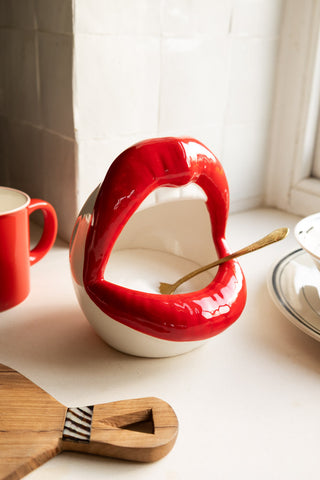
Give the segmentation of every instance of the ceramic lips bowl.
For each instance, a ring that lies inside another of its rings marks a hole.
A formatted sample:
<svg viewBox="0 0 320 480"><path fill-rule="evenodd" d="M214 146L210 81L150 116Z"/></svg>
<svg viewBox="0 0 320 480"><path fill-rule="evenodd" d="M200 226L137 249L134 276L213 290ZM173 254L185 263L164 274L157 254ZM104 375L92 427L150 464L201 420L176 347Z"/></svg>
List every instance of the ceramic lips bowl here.
<svg viewBox="0 0 320 480"><path fill-rule="evenodd" d="M299 244L305 251L309 253L318 269L320 270L320 213L315 213L317 214L310 215L304 218L296 224L294 231L295 237Z"/></svg>
<svg viewBox="0 0 320 480"><path fill-rule="evenodd" d="M70 245L70 264L75 291L80 305L89 322L104 341L118 350L132 355L150 357L163 357L181 354L196 348L231 325L241 314L246 302L246 285L243 273L237 260L232 260L211 271L203 273L183 285L172 295L160 295L159 290L160 281L171 283L192 270L231 253L225 238L225 234L229 205L229 192L225 173L217 158L202 144L196 140L188 138L158 138L141 142L127 149L116 158L109 169L104 180L89 197L80 212L75 224Z"/></svg>

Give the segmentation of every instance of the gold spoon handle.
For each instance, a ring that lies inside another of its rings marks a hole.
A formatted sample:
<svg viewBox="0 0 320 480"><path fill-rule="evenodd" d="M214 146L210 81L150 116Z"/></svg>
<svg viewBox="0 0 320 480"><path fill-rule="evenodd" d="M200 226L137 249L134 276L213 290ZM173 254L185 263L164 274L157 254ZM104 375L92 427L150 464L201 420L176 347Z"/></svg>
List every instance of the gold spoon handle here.
<svg viewBox="0 0 320 480"><path fill-rule="evenodd" d="M159 289L161 294L172 294L179 286L192 278L197 275L203 272L228 261L235 258L257 250L283 239L288 235L289 229L285 227L283 227L275 230L270 233L259 240L229 255L225 257L219 259L214 262L207 265L199 268L195 270L184 276L177 281L173 284L164 283L160 283L160 287Z"/></svg>

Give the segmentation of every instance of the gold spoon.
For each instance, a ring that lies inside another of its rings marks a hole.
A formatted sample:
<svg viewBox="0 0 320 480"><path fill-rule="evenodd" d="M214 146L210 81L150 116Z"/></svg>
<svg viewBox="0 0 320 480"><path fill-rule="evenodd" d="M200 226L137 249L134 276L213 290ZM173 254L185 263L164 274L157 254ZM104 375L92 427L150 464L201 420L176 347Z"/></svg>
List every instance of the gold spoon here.
<svg viewBox="0 0 320 480"><path fill-rule="evenodd" d="M188 280L201 273L212 268L228 261L232 259L260 249L270 244L274 243L283 239L288 235L289 229L285 227L283 227L275 230L270 233L261 239L225 257L219 259L214 262L207 265L199 268L195 270L184 276L174 283L172 284L160 282L159 290L161 294L171 295L180 285L184 283Z"/></svg>

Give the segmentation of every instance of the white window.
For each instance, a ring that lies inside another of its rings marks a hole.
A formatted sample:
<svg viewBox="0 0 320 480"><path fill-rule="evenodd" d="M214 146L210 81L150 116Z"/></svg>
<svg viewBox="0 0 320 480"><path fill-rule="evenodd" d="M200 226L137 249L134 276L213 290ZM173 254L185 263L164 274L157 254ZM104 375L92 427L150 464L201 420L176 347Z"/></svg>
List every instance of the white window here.
<svg viewBox="0 0 320 480"><path fill-rule="evenodd" d="M320 211L320 130L319 126L320 98L320 45L319 38L320 16L320 2L316 0L287 0L285 4L278 62L274 107L271 130L271 140L269 156L266 198L267 204L304 216Z"/></svg>
<svg viewBox="0 0 320 480"><path fill-rule="evenodd" d="M315 143L314 153L312 171L312 177L316 178L320 180L320 118L319 116L320 110L319 108L318 116L317 127Z"/></svg>

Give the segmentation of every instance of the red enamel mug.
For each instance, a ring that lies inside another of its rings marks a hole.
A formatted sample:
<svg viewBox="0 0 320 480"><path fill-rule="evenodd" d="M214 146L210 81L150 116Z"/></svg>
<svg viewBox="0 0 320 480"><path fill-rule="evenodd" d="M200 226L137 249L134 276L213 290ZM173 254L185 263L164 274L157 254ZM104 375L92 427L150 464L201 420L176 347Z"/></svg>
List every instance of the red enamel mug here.
<svg viewBox="0 0 320 480"><path fill-rule="evenodd" d="M55 240L57 232L57 217L54 209L48 202L38 199L32 199L24 192L14 189L6 187L0 187L0 311L6 310L20 303L28 296L30 289L30 266L39 261L51 248ZM36 246L30 250L29 215L36 210L41 210L44 218L44 223L42 235Z"/></svg>

